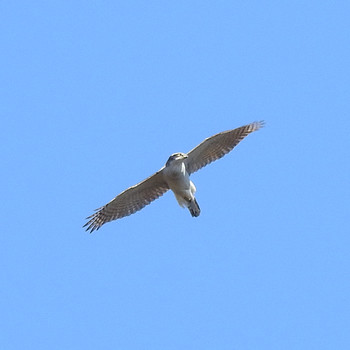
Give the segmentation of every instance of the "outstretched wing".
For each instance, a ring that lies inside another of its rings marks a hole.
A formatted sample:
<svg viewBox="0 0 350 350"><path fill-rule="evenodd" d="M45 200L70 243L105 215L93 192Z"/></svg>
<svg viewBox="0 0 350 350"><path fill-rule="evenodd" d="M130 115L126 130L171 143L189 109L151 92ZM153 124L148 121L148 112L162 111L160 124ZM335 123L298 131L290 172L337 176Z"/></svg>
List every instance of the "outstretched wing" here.
<svg viewBox="0 0 350 350"><path fill-rule="evenodd" d="M99 229L104 224L110 221L118 219L132 214L140 210L165 193L169 188L163 177L162 168L161 170L138 184L129 188L121 193L108 203L100 208L95 210L97 211L86 219L90 219L83 227L88 226L86 230L92 232Z"/></svg>
<svg viewBox="0 0 350 350"><path fill-rule="evenodd" d="M219 159L229 152L250 133L260 129L260 128L264 126L264 121L259 121L231 130L219 133L206 139L196 147L189 152L186 161L186 168L189 174L193 173L198 170L216 160Z"/></svg>

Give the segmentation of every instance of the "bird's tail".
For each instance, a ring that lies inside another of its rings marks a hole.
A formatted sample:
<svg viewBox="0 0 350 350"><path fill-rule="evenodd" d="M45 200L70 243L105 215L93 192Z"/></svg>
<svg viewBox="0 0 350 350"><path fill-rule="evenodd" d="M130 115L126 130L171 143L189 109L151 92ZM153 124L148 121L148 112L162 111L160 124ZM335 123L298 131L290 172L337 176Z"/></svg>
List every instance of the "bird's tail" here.
<svg viewBox="0 0 350 350"><path fill-rule="evenodd" d="M193 218L194 217L198 217L200 214L200 209L198 203L194 197L188 204L188 208Z"/></svg>

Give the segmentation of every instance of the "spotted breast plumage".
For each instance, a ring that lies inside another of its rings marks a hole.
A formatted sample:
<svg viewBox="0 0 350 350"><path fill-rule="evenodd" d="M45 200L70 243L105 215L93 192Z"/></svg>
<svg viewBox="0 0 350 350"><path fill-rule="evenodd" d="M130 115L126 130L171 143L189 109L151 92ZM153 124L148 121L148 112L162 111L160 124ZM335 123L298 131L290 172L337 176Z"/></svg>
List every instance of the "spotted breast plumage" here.
<svg viewBox="0 0 350 350"><path fill-rule="evenodd" d="M180 206L187 208L193 217L198 217L200 214L200 209L195 197L196 187L190 179L190 175L203 167L216 160L221 158L228 153L241 141L249 134L259 129L264 126L264 121L258 121L235 129L222 132L208 138L186 154L184 153L175 153L171 155L165 165L157 172L138 184L129 188L122 192L108 203L100 208L93 214L87 218L88 222L84 226L86 230L92 232L99 229L103 224L135 213L161 196L170 189L172 190Z"/></svg>

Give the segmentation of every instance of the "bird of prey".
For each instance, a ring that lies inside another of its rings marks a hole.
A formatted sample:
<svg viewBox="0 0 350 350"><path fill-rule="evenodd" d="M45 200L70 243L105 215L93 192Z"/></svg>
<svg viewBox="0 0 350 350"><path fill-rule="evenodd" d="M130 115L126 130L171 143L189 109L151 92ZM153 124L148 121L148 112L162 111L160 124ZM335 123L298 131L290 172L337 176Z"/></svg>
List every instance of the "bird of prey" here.
<svg viewBox="0 0 350 350"><path fill-rule="evenodd" d="M235 129L222 132L208 138L186 154L184 153L175 153L171 155L164 166L154 174L143 181L125 190L101 208L97 209L95 213L88 217L88 221L83 227L87 226L86 230L92 232L99 229L103 224L135 213L161 196L171 188L180 206L188 208L193 217L198 217L200 214L200 209L195 197L196 187L188 176L210 163L222 157L229 152L241 141L249 134L263 127L264 121L258 121Z"/></svg>

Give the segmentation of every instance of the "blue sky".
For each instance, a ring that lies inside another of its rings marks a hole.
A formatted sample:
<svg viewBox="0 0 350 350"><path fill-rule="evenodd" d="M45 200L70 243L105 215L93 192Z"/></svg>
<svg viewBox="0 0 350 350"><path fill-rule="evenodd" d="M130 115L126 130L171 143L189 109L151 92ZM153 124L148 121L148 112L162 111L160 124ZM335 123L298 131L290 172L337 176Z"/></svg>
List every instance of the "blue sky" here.
<svg viewBox="0 0 350 350"><path fill-rule="evenodd" d="M350 349L350 260L349 197L350 63L349 3L345 1L98 1L5 1L0 5L1 73L1 208L3 227L1 235L0 345L2 349L300 349ZM208 136L255 121L266 120L265 128L249 136L228 156L192 176L202 212L199 218L193 218L177 204L171 192L134 215L108 224L91 235L82 229L86 217L126 188L139 182L163 166L171 152L188 151Z"/></svg>

